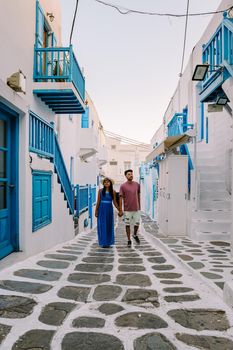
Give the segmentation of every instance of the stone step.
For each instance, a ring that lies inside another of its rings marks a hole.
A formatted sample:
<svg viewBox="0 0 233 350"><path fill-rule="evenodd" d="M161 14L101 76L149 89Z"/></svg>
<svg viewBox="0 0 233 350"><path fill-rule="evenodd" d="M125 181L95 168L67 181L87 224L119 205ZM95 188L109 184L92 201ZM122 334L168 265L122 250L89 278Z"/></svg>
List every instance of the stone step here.
<svg viewBox="0 0 233 350"><path fill-rule="evenodd" d="M200 183L200 187L201 191L210 190L214 191L219 190L226 190L226 188L225 181L221 181L217 180L213 181L209 181L205 180L206 181L201 181Z"/></svg>
<svg viewBox="0 0 233 350"><path fill-rule="evenodd" d="M221 173L220 169L219 171L219 166L207 164L203 165L200 165L197 167L200 172L203 173Z"/></svg>
<svg viewBox="0 0 233 350"><path fill-rule="evenodd" d="M230 200L230 196L228 192L225 190L218 190L212 191L210 190L200 191L200 201L205 200Z"/></svg>
<svg viewBox="0 0 233 350"><path fill-rule="evenodd" d="M199 220L197 219L192 221L192 226L196 231L205 232L230 232L231 228L231 221L223 221L217 220L219 221L209 219L209 221L207 220Z"/></svg>
<svg viewBox="0 0 233 350"><path fill-rule="evenodd" d="M213 209L209 209L207 210L196 210L192 212L192 219L207 220L214 220L212 219L219 220L231 220L231 210Z"/></svg>
<svg viewBox="0 0 233 350"><path fill-rule="evenodd" d="M221 241L225 241L230 242L231 232L211 232L197 231L193 233L193 239L200 241L216 241L220 240Z"/></svg>
<svg viewBox="0 0 233 350"><path fill-rule="evenodd" d="M225 179L225 177L223 173L219 172L201 172L200 174L200 178L201 182L203 180L209 180L210 182L215 181L224 181Z"/></svg>
<svg viewBox="0 0 233 350"><path fill-rule="evenodd" d="M202 200L199 205L199 209L203 210L210 209L220 209L224 210L226 209L230 210L231 208L231 200Z"/></svg>

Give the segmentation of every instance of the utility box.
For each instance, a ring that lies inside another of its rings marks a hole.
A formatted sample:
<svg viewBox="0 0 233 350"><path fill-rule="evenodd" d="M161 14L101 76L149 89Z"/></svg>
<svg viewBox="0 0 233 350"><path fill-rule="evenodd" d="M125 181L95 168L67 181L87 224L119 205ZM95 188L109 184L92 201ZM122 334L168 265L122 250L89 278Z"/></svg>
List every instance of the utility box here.
<svg viewBox="0 0 233 350"><path fill-rule="evenodd" d="M186 217L188 194L188 156L184 155L168 155L168 157L160 162L160 169L158 189L158 223L160 232L167 236L185 236L187 233L187 226Z"/></svg>

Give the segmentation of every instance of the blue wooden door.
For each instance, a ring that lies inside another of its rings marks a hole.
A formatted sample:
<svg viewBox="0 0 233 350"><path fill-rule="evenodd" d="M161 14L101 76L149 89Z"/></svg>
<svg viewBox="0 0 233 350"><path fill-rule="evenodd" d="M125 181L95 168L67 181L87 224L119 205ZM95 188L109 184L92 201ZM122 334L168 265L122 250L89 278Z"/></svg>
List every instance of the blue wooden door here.
<svg viewBox="0 0 233 350"><path fill-rule="evenodd" d="M16 178L17 168L12 169L14 162L14 168L16 163L15 159L16 152L14 135L15 137L15 126L14 122L15 118L11 119L11 117L0 109L0 259L17 249L16 224L17 217L16 206Z"/></svg>

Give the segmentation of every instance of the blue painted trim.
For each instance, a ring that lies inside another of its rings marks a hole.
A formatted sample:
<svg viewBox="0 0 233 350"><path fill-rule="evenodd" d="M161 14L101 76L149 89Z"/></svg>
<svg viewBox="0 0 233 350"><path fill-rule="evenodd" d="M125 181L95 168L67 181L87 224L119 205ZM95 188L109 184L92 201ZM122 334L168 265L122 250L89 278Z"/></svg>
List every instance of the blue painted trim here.
<svg viewBox="0 0 233 350"><path fill-rule="evenodd" d="M89 107L86 107L85 113L82 114L81 123L81 128L89 128Z"/></svg>
<svg viewBox="0 0 233 350"><path fill-rule="evenodd" d="M7 116L9 127L8 125L10 136L9 134L11 143L9 151L11 155L9 164L10 168L10 174L11 178L9 179L10 183L15 185L15 188L11 190L11 198L9 212L9 225L11 243L14 251L19 251L19 117L18 113L7 106L0 101L0 112ZM4 257L12 252L12 247L11 249L9 246L0 251L0 259Z"/></svg>

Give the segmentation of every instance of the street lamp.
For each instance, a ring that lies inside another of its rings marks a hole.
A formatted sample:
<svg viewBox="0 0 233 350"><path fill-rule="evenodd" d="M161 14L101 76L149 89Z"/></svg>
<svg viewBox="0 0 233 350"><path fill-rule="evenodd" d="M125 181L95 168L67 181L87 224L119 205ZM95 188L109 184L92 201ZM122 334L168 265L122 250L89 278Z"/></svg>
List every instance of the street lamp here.
<svg viewBox="0 0 233 350"><path fill-rule="evenodd" d="M192 78L193 81L202 81L204 80L206 75L208 71L209 70L209 73L216 72L223 72L224 68L223 66L217 65L210 65L207 63L203 63L205 64L200 64L196 65ZM210 67L211 69L210 71L209 69ZM215 69L212 69L213 68Z"/></svg>
<svg viewBox="0 0 233 350"><path fill-rule="evenodd" d="M54 14L51 12L52 13L47 12L47 14L48 18L49 16L50 22L53 22L55 18Z"/></svg>
<svg viewBox="0 0 233 350"><path fill-rule="evenodd" d="M225 94L220 94L222 95L218 95L215 103L217 105L225 106L228 102L230 102L228 98Z"/></svg>
<svg viewBox="0 0 233 350"><path fill-rule="evenodd" d="M203 81L207 73L209 66L209 64L200 64L196 65L192 78L193 81Z"/></svg>

